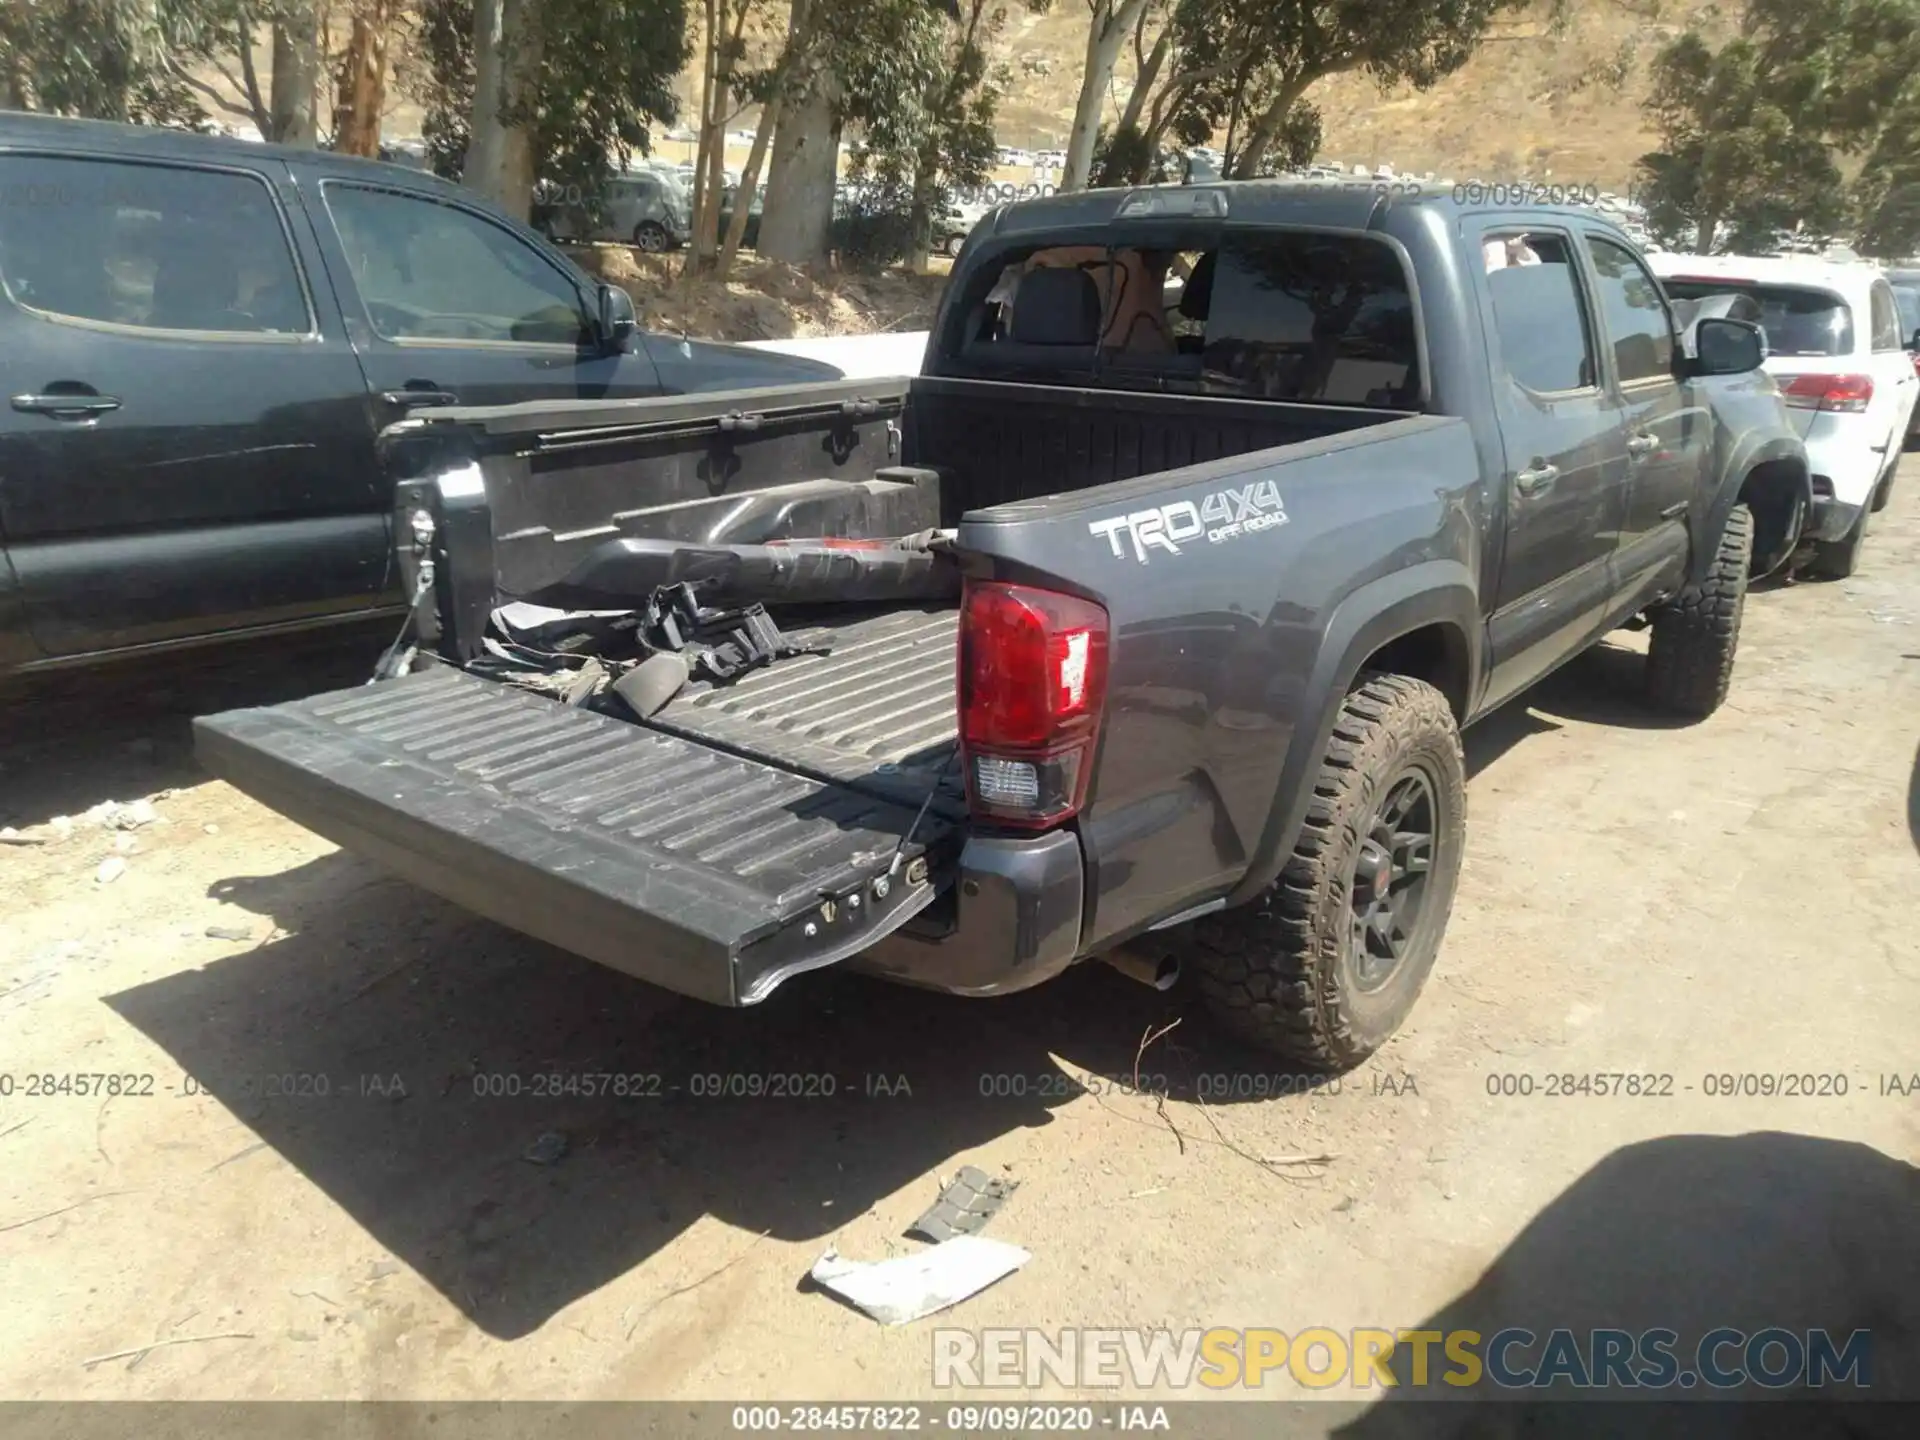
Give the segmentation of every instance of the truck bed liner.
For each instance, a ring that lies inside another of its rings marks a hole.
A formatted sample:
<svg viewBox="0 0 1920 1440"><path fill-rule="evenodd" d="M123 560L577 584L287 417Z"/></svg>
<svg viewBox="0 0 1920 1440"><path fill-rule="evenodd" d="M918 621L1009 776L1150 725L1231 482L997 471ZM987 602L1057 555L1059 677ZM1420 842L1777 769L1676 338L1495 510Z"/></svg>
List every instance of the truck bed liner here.
<svg viewBox="0 0 1920 1440"><path fill-rule="evenodd" d="M955 668L959 613L951 607L904 607L850 622L794 628L789 632L798 643L831 645L830 654L790 657L722 686L691 686L650 721L659 728L917 807L936 783L941 789L931 808L958 818L965 810L960 773L949 764L957 731Z"/></svg>
<svg viewBox="0 0 1920 1440"><path fill-rule="evenodd" d="M404 679L196 720L196 752L209 769L286 815L436 893L517 929L675 991L723 1004L752 1004L788 975L843 959L898 927L932 900L955 831L944 819L909 806L440 666ZM911 830L914 836L888 884L876 885Z"/></svg>

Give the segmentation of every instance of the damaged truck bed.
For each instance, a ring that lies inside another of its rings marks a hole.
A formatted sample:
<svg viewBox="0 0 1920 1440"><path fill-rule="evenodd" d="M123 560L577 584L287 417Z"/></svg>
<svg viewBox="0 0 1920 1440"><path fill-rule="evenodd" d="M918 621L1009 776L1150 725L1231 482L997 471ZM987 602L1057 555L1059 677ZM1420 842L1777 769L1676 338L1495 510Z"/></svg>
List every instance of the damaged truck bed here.
<svg viewBox="0 0 1920 1440"><path fill-rule="evenodd" d="M1496 324L1604 278L1559 231L1584 226L1615 251L1629 243L1590 215L1539 216L1543 264L1488 272L1485 216L1316 188L1248 184L1083 194L1003 211L968 242L916 376L639 400L417 411L382 436L400 582L415 599L409 627L368 686L195 722L206 767L311 829L482 915L670 990L725 1005L754 1004L795 973L842 963L959 995L1003 995L1095 957L1157 984L1189 965L1216 1017L1300 1065L1338 1071L1381 1045L1414 1005L1444 933L1465 840L1460 729L1636 614L1652 623L1654 698L1696 716L1724 696L1748 558L1788 549L1794 457L1736 427L1666 429L1629 447L1623 421L1557 421L1504 377ZM1713 411L1702 363L1679 357L1659 401L1679 417Z"/></svg>

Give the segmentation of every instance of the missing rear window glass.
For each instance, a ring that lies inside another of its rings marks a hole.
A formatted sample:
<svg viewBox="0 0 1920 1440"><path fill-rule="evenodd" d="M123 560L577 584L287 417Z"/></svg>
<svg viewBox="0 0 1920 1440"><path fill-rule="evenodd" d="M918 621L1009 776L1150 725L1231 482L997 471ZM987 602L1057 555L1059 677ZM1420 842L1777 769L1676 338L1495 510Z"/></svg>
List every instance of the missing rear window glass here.
<svg viewBox="0 0 1920 1440"><path fill-rule="evenodd" d="M1237 397L1405 408L1418 404L1421 382L1412 294L1403 266L1389 246L1363 237L1270 231L1242 236L1216 233L1163 246L1048 245L1015 252L970 286L948 346L957 370L970 376L1120 388L1139 387Z"/></svg>

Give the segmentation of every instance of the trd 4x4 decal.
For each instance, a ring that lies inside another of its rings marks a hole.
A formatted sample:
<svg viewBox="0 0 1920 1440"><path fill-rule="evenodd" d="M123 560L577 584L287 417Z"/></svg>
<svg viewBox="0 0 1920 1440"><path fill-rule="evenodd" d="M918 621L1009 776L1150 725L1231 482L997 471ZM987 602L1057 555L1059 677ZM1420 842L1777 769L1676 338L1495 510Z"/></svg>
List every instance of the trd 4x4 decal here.
<svg viewBox="0 0 1920 1440"><path fill-rule="evenodd" d="M1158 549L1176 557L1183 553L1182 545L1203 539L1210 544L1218 544L1245 535L1281 526L1289 522L1275 481L1263 479L1243 487L1210 493L1198 503L1183 500L1089 523L1091 533L1108 539L1115 558L1126 558L1121 537L1129 539L1133 556L1140 564L1148 563L1148 549Z"/></svg>

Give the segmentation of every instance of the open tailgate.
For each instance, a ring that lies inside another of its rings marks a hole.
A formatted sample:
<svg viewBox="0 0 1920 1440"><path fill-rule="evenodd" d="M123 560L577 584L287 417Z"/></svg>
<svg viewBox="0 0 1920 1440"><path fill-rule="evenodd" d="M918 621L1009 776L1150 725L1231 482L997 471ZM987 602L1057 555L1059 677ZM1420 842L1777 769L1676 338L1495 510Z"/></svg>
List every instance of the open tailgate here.
<svg viewBox="0 0 1920 1440"><path fill-rule="evenodd" d="M196 753L209 770L288 817L432 892L517 930L679 993L726 1005L754 1004L790 974L836 963L896 929L934 900L960 841L953 821L887 798L537 696L443 666L401 679L195 720Z"/></svg>

